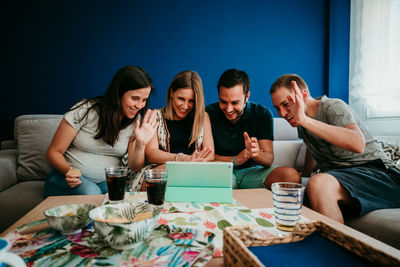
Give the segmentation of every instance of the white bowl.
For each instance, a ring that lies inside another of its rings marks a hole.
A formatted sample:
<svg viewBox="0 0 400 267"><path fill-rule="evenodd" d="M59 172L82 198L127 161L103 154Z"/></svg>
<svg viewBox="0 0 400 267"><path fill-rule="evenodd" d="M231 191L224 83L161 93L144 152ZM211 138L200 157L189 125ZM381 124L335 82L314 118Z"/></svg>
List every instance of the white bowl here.
<svg viewBox="0 0 400 267"><path fill-rule="evenodd" d="M45 210L44 214L50 227L61 232L61 234L65 235L69 235L79 233L81 229L87 226L90 222L88 215L90 210L94 209L96 206L92 204L71 204L58 206Z"/></svg>
<svg viewBox="0 0 400 267"><path fill-rule="evenodd" d="M153 230L157 227L157 221L162 208L147 203L129 202L127 203L123 203L104 205L90 211L89 216L93 223L94 228L96 232L103 240L106 243L114 249L128 249L134 247L136 242L141 241L148 237Z"/></svg>

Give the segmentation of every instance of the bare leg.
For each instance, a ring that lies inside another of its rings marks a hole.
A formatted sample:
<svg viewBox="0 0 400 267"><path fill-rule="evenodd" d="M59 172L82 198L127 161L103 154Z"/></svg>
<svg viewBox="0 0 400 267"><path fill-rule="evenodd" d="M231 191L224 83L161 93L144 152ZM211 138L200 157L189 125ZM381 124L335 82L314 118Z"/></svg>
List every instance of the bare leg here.
<svg viewBox="0 0 400 267"><path fill-rule="evenodd" d="M285 166L281 166L276 168L269 174L264 182L264 186L265 185L267 189L271 189L271 187L272 183L279 182L286 182L301 183L301 178L299 173L294 168Z"/></svg>
<svg viewBox="0 0 400 267"><path fill-rule="evenodd" d="M316 211L341 223L344 223L343 215L338 204L342 204L348 206L356 206L358 202L356 199L352 198L350 194L332 175L324 173L320 173L315 175L311 177L307 185L307 191L310 202L312 209Z"/></svg>

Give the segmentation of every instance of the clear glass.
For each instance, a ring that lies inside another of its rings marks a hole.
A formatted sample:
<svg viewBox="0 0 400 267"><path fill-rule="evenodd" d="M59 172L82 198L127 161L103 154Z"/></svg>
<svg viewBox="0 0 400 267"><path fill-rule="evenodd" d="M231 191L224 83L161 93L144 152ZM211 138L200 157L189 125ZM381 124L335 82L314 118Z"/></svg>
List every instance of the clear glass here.
<svg viewBox="0 0 400 267"><path fill-rule="evenodd" d="M147 192L148 203L155 205L163 205L164 203L165 195L167 180L166 175L166 171L161 169L150 169L145 171L146 190Z"/></svg>
<svg viewBox="0 0 400 267"><path fill-rule="evenodd" d="M304 194L305 187L301 184L294 183L280 182L278 183L273 183L271 187L273 200L274 212L275 218L276 228L283 231L293 231L293 228L297 222L301 219L301 213Z"/></svg>
<svg viewBox="0 0 400 267"><path fill-rule="evenodd" d="M105 168L105 172L107 184L109 201L111 203L120 203L124 202L124 200L127 178L128 173L128 169L129 168L120 166L121 167L113 167Z"/></svg>

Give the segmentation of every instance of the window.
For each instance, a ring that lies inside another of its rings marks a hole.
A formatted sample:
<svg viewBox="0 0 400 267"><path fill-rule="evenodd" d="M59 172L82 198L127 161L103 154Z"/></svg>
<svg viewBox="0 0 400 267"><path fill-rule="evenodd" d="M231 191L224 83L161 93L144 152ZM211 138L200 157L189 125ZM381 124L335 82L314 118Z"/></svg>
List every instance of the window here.
<svg viewBox="0 0 400 267"><path fill-rule="evenodd" d="M351 0L350 54L349 101L350 105L360 117L367 125L373 135L400 135L400 0Z"/></svg>

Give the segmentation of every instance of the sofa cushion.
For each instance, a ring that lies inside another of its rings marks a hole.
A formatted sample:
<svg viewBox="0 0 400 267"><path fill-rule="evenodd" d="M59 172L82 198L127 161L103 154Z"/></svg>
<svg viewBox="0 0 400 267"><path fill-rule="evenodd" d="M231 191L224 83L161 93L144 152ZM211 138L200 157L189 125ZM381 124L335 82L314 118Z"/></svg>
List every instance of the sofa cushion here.
<svg viewBox="0 0 400 267"><path fill-rule="evenodd" d="M297 128L296 127L292 127L285 119L281 118L274 118L274 140L278 141L281 140L299 140Z"/></svg>
<svg viewBox="0 0 400 267"><path fill-rule="evenodd" d="M345 223L349 226L372 237L390 245L400 250L400 208L396 208L394 209L385 209L375 210L364 215L359 217L354 218L346 219Z"/></svg>
<svg viewBox="0 0 400 267"><path fill-rule="evenodd" d="M300 140L284 141L274 141L273 143L274 159L273 165L286 166L294 167L295 168L301 145L302 145L303 141L299 139Z"/></svg>
<svg viewBox="0 0 400 267"><path fill-rule="evenodd" d="M2 215L0 217L0 233L5 230L19 219L44 200L44 181L28 181L26 182L21 182L0 193L0 211L2 211Z"/></svg>
<svg viewBox="0 0 400 267"><path fill-rule="evenodd" d="M61 115L25 115L17 118L15 122L15 137L17 142L19 153L18 160L17 175L18 181L35 180L43 180L47 174L52 168L45 158L45 154L48 147L57 128L62 117Z"/></svg>
<svg viewBox="0 0 400 267"><path fill-rule="evenodd" d="M16 149L8 149L6 150L0 150L0 191L2 191L17 183L16 173L17 163L18 150Z"/></svg>

